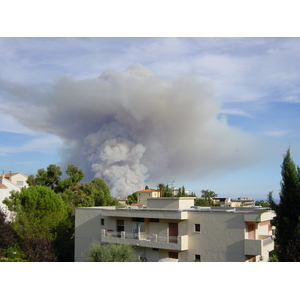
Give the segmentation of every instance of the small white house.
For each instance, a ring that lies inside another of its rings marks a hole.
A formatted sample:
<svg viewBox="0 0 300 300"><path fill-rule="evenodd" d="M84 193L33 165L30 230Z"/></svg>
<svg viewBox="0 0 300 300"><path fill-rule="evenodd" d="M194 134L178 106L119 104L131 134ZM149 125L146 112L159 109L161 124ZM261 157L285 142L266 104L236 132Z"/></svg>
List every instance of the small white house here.
<svg viewBox="0 0 300 300"><path fill-rule="evenodd" d="M5 204L3 204L3 200L4 200L10 196L11 191L19 191L24 187L28 187L27 180L27 176L24 175L20 173L7 173L9 174L4 174L0 176L0 209L7 213L9 217L9 213Z"/></svg>

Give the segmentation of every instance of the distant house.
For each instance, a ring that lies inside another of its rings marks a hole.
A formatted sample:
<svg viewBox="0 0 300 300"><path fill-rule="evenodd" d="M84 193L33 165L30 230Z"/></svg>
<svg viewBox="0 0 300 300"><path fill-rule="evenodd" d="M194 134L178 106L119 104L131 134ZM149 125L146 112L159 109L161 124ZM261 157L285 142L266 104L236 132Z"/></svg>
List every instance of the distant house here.
<svg viewBox="0 0 300 300"><path fill-rule="evenodd" d="M126 205L127 198L119 197L114 198L122 205Z"/></svg>
<svg viewBox="0 0 300 300"><path fill-rule="evenodd" d="M180 190L180 189L176 187L172 187L170 188L171 190L173 195L176 196L177 196ZM190 194L191 196L191 190L189 189L185 189L185 194L189 196Z"/></svg>
<svg viewBox="0 0 300 300"><path fill-rule="evenodd" d="M214 204L214 205L218 205L222 207L230 207L231 205L231 199L229 198L214 198L212 199Z"/></svg>
<svg viewBox="0 0 300 300"><path fill-rule="evenodd" d="M147 205L147 199L149 198L153 198L160 197L160 191L158 190L150 189L147 189L143 190L137 191L137 203L143 205Z"/></svg>
<svg viewBox="0 0 300 300"><path fill-rule="evenodd" d="M7 209L7 207L3 202L4 199L9 197L11 191L19 191L24 187L28 187L27 180L27 176L24 175L20 173L10 173L6 174L2 174L0 177L0 209L1 209L9 215L9 213Z"/></svg>
<svg viewBox="0 0 300 300"><path fill-rule="evenodd" d="M236 200L231 200L232 204L231 202L231 207L254 207L255 205L255 200L251 198L243 197L241 197Z"/></svg>

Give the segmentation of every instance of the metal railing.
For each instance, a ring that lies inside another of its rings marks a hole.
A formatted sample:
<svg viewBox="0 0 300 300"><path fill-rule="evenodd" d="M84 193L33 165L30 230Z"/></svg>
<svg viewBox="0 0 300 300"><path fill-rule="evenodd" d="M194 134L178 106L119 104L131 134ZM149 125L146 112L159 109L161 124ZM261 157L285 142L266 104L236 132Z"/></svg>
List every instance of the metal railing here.
<svg viewBox="0 0 300 300"><path fill-rule="evenodd" d="M163 236L155 234L147 234L139 232L139 233L126 232L104 231L104 237L114 237L119 238L143 240L155 242L164 243L178 243L179 237L177 236Z"/></svg>

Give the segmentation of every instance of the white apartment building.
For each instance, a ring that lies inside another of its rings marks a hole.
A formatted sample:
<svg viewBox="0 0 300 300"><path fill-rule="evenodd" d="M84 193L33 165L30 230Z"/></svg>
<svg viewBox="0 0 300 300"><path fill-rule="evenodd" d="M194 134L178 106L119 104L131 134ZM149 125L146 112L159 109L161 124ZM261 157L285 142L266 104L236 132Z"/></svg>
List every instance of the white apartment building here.
<svg viewBox="0 0 300 300"><path fill-rule="evenodd" d="M179 191L179 188L175 187L171 187L170 189L171 189L173 196L174 196L178 195ZM185 189L185 194L190 195L191 195L191 190L189 189Z"/></svg>
<svg viewBox="0 0 300 300"><path fill-rule="evenodd" d="M167 259L173 259L180 262L192 262L196 261L207 262L249 262L268 261L270 252L275 248L272 236L272 228L270 222L275 215L273 211L267 211L257 208L205 207L194 207L194 198L190 197L172 198L149 198L147 207L143 206L127 207L93 207L76 209L75 224L75 261L86 261L85 253L94 240L103 243L128 244L134 246L137 254L149 262L155 262Z"/></svg>

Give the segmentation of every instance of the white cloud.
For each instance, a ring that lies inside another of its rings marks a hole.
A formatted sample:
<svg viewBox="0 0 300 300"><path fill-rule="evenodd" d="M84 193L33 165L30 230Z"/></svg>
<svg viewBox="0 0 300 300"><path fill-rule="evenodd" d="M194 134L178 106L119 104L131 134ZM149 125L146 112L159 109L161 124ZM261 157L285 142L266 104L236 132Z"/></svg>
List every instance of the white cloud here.
<svg viewBox="0 0 300 300"><path fill-rule="evenodd" d="M287 135L292 131L288 130L271 130L273 131L269 131L265 132L266 137L267 136L274 137L282 137Z"/></svg>
<svg viewBox="0 0 300 300"><path fill-rule="evenodd" d="M221 109L220 114L233 115L244 116L249 118L253 118L254 117L250 114L242 110L238 109L234 109L230 108L232 109Z"/></svg>

